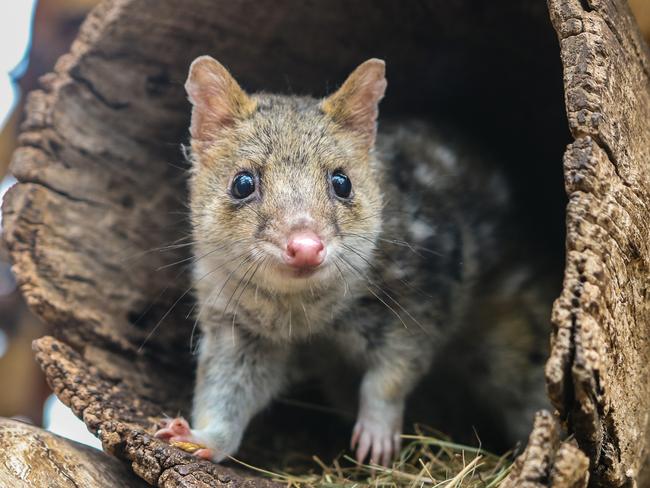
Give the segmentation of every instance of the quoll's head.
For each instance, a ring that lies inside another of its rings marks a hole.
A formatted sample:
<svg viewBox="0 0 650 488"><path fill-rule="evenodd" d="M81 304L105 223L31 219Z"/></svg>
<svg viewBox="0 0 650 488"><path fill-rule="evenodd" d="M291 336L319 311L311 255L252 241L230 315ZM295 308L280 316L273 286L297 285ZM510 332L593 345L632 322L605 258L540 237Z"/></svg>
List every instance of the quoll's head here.
<svg viewBox="0 0 650 488"><path fill-rule="evenodd" d="M192 63L185 87L193 107L191 127L193 170L191 185L191 208L198 255L210 253L209 262L220 265L256 284L278 292L291 292L309 287L328 285L347 276L366 273L381 225L381 196L376 165L373 154L379 104L386 87L384 62L376 59L367 60L352 73L338 91L324 99L263 94L247 95L220 62L203 55Z"/></svg>

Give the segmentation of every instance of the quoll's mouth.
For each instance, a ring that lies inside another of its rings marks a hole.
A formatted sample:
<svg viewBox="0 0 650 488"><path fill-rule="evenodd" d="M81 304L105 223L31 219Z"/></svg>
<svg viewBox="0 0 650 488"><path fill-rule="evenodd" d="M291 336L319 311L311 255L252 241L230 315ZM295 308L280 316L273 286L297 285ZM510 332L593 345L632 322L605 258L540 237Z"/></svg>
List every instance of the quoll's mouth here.
<svg viewBox="0 0 650 488"><path fill-rule="evenodd" d="M284 265L279 266L280 273L284 276L288 278L295 278L300 279L309 278L313 276L319 272L324 266L310 267L304 267L300 268L292 267Z"/></svg>

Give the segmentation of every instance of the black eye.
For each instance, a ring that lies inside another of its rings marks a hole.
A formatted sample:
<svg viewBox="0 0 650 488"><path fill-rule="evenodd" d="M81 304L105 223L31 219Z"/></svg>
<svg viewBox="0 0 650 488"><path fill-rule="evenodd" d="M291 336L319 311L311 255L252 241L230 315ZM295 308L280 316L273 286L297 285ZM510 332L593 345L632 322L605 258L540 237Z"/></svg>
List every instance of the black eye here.
<svg viewBox="0 0 650 488"><path fill-rule="evenodd" d="M253 193L255 189L255 181L253 175L247 172L244 172L237 175L233 181L231 191L233 196L238 199L243 199L247 197Z"/></svg>
<svg viewBox="0 0 650 488"><path fill-rule="evenodd" d="M340 171L337 171L332 174L331 178L331 182L335 193L338 197L343 198L347 198L350 196L352 189L352 185L350 180L347 175Z"/></svg>

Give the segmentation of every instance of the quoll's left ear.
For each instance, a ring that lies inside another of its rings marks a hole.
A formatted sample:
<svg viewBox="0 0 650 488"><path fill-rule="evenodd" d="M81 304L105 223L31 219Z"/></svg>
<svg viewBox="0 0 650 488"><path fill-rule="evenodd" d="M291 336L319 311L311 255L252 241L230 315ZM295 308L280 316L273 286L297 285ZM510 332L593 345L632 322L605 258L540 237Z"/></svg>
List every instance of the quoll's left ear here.
<svg viewBox="0 0 650 488"><path fill-rule="evenodd" d="M373 58L364 62L352 72L338 91L322 101L321 108L325 113L331 116L334 120L348 129L360 135L369 147L374 144L377 126L378 104L384 95L387 84L385 76L385 61Z"/></svg>

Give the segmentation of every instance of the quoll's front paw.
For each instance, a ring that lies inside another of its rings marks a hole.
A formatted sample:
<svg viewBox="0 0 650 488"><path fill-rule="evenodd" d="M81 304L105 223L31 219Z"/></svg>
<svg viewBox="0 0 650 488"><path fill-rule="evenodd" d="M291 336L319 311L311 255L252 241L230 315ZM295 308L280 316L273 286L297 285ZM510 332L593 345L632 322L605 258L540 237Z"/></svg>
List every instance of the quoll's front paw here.
<svg viewBox="0 0 650 488"><path fill-rule="evenodd" d="M370 464L380 464L384 466L389 466L395 455L399 452L401 443L401 434L400 429L392 426L388 423L359 419L354 428L351 443L351 448L356 451L356 459L358 463L363 463L370 452Z"/></svg>
<svg viewBox="0 0 650 488"><path fill-rule="evenodd" d="M191 453L197 457L209 460L216 460L214 451L206 446L203 440L192 431L188 422L181 417L171 419L165 419L162 424L161 428L155 433L155 437L167 441L171 445Z"/></svg>

